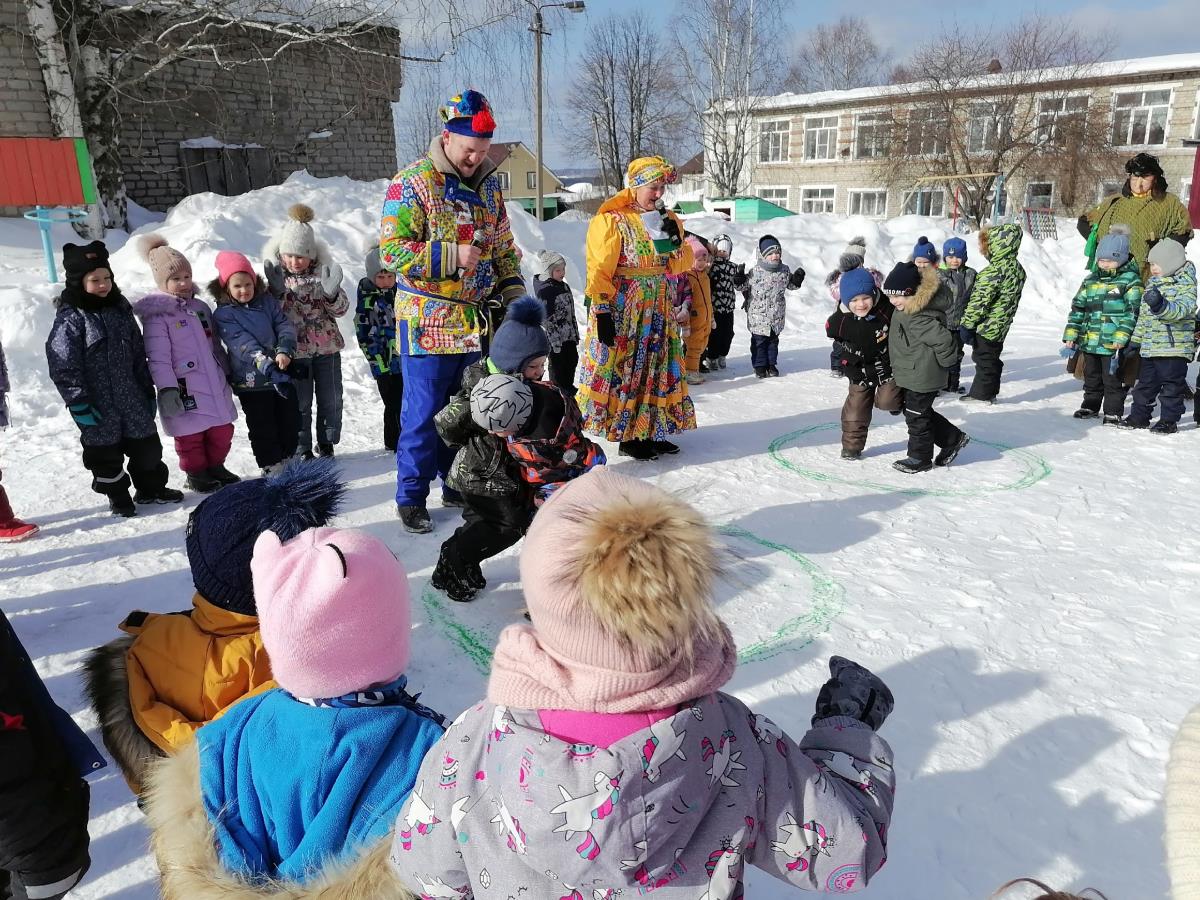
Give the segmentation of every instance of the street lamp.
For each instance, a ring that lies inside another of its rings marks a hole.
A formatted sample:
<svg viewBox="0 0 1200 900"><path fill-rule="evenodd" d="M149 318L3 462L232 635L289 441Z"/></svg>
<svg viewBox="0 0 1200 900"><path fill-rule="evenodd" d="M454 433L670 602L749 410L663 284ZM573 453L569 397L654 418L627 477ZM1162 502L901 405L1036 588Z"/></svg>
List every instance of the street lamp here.
<svg viewBox="0 0 1200 900"><path fill-rule="evenodd" d="M543 138L542 115L542 37L551 34L544 30L542 11L547 8L559 7L575 13L583 12L586 7L585 0L565 0L567 2L539 3L534 0L525 0L534 10L533 22L529 30L535 34L535 75L536 139L536 199L535 216L538 221L544 221L543 194Z"/></svg>

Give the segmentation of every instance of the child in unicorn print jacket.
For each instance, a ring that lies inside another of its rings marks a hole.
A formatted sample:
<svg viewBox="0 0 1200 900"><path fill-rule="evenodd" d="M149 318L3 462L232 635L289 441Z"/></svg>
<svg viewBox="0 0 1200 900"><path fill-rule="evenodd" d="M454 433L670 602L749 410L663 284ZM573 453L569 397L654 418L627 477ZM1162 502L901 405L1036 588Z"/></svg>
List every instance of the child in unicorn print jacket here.
<svg viewBox="0 0 1200 900"><path fill-rule="evenodd" d="M892 749L875 733L892 708L892 695L878 678L853 662L833 657L829 682L820 690L813 725L799 745L769 720L720 690L734 672L736 652L731 634L711 605L717 553L712 532L694 508L656 487L600 466L563 487L540 509L526 536L519 566L532 625L510 625L499 638L486 700L464 712L426 757L413 790L396 823L390 861L403 883L423 897L456 898L523 896L583 900L654 892L662 897L707 900L742 897L745 868L751 864L797 888L838 892L862 889L884 863L893 792Z"/></svg>

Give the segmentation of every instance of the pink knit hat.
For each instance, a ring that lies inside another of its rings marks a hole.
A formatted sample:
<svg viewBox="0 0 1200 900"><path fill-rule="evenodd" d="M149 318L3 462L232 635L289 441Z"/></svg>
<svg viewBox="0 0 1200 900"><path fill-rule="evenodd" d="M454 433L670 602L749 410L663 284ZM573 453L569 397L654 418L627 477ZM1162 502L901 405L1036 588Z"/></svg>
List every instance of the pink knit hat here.
<svg viewBox="0 0 1200 900"><path fill-rule="evenodd" d="M713 608L712 589L718 553L709 526L692 506L652 485L601 466L563 487L539 510L525 538L520 558L521 579L532 626L511 626L502 633L493 662L489 701L525 708L556 708L603 712L656 710L713 692L732 676L736 653L730 633Z"/></svg>
<svg viewBox="0 0 1200 900"><path fill-rule="evenodd" d="M168 245L167 241L161 234L153 233L139 237L138 248L142 256L148 263L156 286L163 291L167 291L167 282L172 277L185 275L191 278L192 272L191 265L183 254Z"/></svg>
<svg viewBox="0 0 1200 900"><path fill-rule="evenodd" d="M277 683L294 696L306 698L333 698L395 680L403 673L409 660L410 600L406 572L386 544L363 531L314 527L283 545L272 531L264 531L256 541L251 568L263 642Z"/></svg>
<svg viewBox="0 0 1200 900"><path fill-rule="evenodd" d="M220 251L216 258L216 265L220 286L224 288L233 274L240 272L247 274L253 279L257 277L256 273L249 259L243 254L231 251Z"/></svg>

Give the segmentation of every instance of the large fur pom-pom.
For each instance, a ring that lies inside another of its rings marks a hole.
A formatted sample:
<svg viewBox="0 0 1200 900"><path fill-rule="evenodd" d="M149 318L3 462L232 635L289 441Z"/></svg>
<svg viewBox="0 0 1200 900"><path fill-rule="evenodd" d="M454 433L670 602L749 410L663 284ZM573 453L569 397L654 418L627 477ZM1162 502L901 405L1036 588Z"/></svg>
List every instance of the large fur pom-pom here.
<svg viewBox="0 0 1200 900"><path fill-rule="evenodd" d="M137 246L138 251L143 260L149 260L149 254L154 250L160 247L168 246L168 242L161 234L155 233L150 233L139 238Z"/></svg>
<svg viewBox="0 0 1200 900"><path fill-rule="evenodd" d="M300 203L296 203L289 207L288 212L289 218L302 223L309 223L314 219L315 215L311 207Z"/></svg>

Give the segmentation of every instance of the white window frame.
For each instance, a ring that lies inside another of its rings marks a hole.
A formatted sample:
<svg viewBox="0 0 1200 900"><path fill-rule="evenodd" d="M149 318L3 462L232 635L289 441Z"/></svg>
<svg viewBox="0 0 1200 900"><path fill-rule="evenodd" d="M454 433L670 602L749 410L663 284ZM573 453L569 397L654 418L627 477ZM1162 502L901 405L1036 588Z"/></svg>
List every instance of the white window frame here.
<svg viewBox="0 0 1200 900"><path fill-rule="evenodd" d="M1198 88L1196 94L1196 101L1194 106L1193 119L1191 130L1192 138L1196 140L1200 140L1200 88Z"/></svg>
<svg viewBox="0 0 1200 900"><path fill-rule="evenodd" d="M509 172L505 171L498 171L497 173L498 183L501 190L506 192L511 189L511 177Z"/></svg>
<svg viewBox="0 0 1200 900"><path fill-rule="evenodd" d="M1054 140L1044 140L1042 136L1043 127L1041 105L1042 101L1059 101L1065 106L1068 101L1083 98L1086 102L1085 109L1081 111L1085 117L1089 113L1093 97L1089 92L1073 92L1064 95L1044 96L1035 97L1035 114L1037 121L1037 141L1040 146L1052 144ZM1052 129L1058 126L1058 118L1049 124ZM1066 114L1068 110L1059 110L1059 116Z"/></svg>
<svg viewBox="0 0 1200 900"><path fill-rule="evenodd" d="M840 114L836 113L805 116L803 122L803 161L807 163L825 164L837 161L840 132ZM809 122L817 120L830 120L831 118L834 122L833 126L821 126L820 132L832 131L832 137L829 147L829 157L809 156Z"/></svg>
<svg viewBox="0 0 1200 900"><path fill-rule="evenodd" d="M1190 194L1193 185L1192 178L1181 179L1180 184L1179 196L1185 207L1190 206Z"/></svg>
<svg viewBox="0 0 1200 900"><path fill-rule="evenodd" d="M979 99L969 101L967 109L966 136L966 149L967 155L985 155L995 153L997 146L1004 131L1011 130L1011 122L1007 116L1001 117L996 113L1001 101ZM972 146L975 139L973 124L975 120L973 113L976 107L991 107L991 115L984 119L985 130L983 144L978 150Z"/></svg>
<svg viewBox="0 0 1200 900"><path fill-rule="evenodd" d="M892 153L894 135L890 133L895 124L888 110L884 109L858 111L854 115L851 143L851 157L856 160L874 160L887 159ZM864 123L876 127L883 125L888 129L887 140L883 153L876 155L862 155L859 151L859 142L860 128ZM862 123L862 119L868 116L877 117L881 116L885 119L881 122Z"/></svg>
<svg viewBox="0 0 1200 900"><path fill-rule="evenodd" d="M1045 179L1040 180L1031 180L1026 182L1024 196L1024 208L1040 208L1055 209L1056 191L1056 181ZM1030 198L1030 188L1034 185L1050 185L1049 205L1046 207L1031 207Z"/></svg>
<svg viewBox="0 0 1200 900"><path fill-rule="evenodd" d="M933 138L934 148L930 153L919 149L914 153L909 151L912 132L912 114L918 112L930 112L936 114L940 112L936 107L925 105L916 105L910 108L910 114L906 124L906 132L904 136L903 151L906 158L922 159L935 158L948 152L948 147L943 145L939 147L937 136Z"/></svg>
<svg viewBox="0 0 1200 900"><path fill-rule="evenodd" d="M823 191L828 190L833 192L830 198L814 198L823 204L829 202L829 210L820 210L820 213L833 213L836 209L837 189L837 185L833 184L815 185L806 184L801 186L799 196L800 212L819 214L811 210L805 209L805 203L811 199L804 196L807 191Z"/></svg>
<svg viewBox="0 0 1200 900"><path fill-rule="evenodd" d="M792 119L788 118L761 119L758 123L758 147L757 162L761 165L777 165L790 163ZM764 135L779 136L782 154L780 159L763 159L763 147ZM776 126L782 123L785 127L781 129L775 128L768 132L764 130L765 126Z"/></svg>
<svg viewBox="0 0 1200 900"><path fill-rule="evenodd" d="M947 190L943 187L929 187L903 192L902 199L901 215L920 215L938 218L946 218L947 196ZM942 209L940 213L932 213L932 202L928 213L915 210L910 213L907 209L909 200L912 196L924 193L928 193L932 196L935 192L941 195L941 203Z"/></svg>
<svg viewBox="0 0 1200 900"><path fill-rule="evenodd" d="M1118 86L1111 88L1110 104L1111 108L1109 133L1111 138L1115 125L1118 108L1116 104L1116 97L1120 94L1157 91L1168 91L1168 97L1162 144L1113 144L1114 149L1125 150L1152 148L1165 148L1169 147L1170 137L1171 115L1178 83L1167 84L1157 84Z"/></svg>
<svg viewBox="0 0 1200 900"><path fill-rule="evenodd" d="M537 180L537 174L536 169L532 171L526 171L526 190L536 190Z"/></svg>
<svg viewBox="0 0 1200 900"><path fill-rule="evenodd" d="M887 212L890 200L889 192L886 187L878 187L874 188L856 188L847 190L847 198L846 215L856 215L871 218L882 219L887 217ZM883 212L870 214L859 212L853 212L852 207L854 196L865 194L883 194Z"/></svg>
<svg viewBox="0 0 1200 900"><path fill-rule="evenodd" d="M789 185L759 185L754 190L754 195L759 199L768 202L774 203L787 209L791 210L790 202L791 194ZM761 196L763 191L784 191L784 196L782 202L779 199Z"/></svg>

